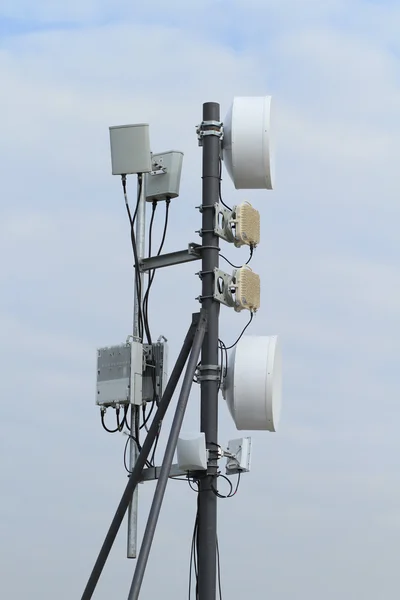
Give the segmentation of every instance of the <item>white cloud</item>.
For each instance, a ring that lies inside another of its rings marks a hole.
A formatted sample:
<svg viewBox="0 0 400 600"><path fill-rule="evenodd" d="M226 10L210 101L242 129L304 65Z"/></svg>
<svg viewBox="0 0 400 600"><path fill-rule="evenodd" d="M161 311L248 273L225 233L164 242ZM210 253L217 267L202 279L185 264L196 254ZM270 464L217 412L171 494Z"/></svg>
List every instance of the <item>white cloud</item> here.
<svg viewBox="0 0 400 600"><path fill-rule="evenodd" d="M285 400L281 432L275 436L254 435L253 471L243 478L240 495L220 507L220 537L225 595L260 595L268 571L269 591L278 600L294 596L306 587L309 599L338 597L344 584L350 597L393 595L398 570L389 555L396 550L388 525L398 521L395 504L400 488L393 462L399 451L395 425L398 390L397 366L399 327L397 157L399 106L398 60L391 49L399 16L397 8L360 2L258 2L152 3L152 11L125 3L2 3L3 15L34 20L37 27L55 20L76 21L82 28L5 37L0 53L2 77L0 154L2 159L0 245L2 255L0 313L4 383L2 454L5 458L3 508L6 519L3 587L10 598L26 595L26 581L17 576L26 538L41 540L41 548L31 554L27 574L30 593L43 599L79 597L125 482L121 464L122 440L101 435L93 400L95 346L124 340L131 323L131 256L119 181L109 176L108 125L148 119L154 149L180 148L186 152L181 197L173 205L167 250L184 247L199 227L200 159L194 128L201 118L202 101L220 101L223 115L234 94L275 93L279 150L279 187L273 194L236 192L224 178L224 196L229 203L249 199L262 211L263 241L254 258L254 269L262 275L263 307L253 326L254 333L282 332L285 351ZM146 578L144 598L160 594L159 578L169 582L171 595L184 595L195 498L177 482L168 495L150 564L160 576ZM169 336L174 357L196 303L199 285L193 264L159 274L152 299L154 331ZM99 589L99 598L126 594L133 566L125 560L123 534ZM232 341L246 319L224 310L222 316L222 336ZM221 412L221 442L234 436L225 408ZM243 571L242 555L236 551L239 534L253 568ZM149 506L152 487L141 487L141 507ZM30 498L26 503L22 477L28 463ZM187 420L195 424L198 411L195 393ZM226 252L235 262L240 252L227 248ZM208 7L217 15L210 24ZM169 553L173 538L176 556Z"/></svg>

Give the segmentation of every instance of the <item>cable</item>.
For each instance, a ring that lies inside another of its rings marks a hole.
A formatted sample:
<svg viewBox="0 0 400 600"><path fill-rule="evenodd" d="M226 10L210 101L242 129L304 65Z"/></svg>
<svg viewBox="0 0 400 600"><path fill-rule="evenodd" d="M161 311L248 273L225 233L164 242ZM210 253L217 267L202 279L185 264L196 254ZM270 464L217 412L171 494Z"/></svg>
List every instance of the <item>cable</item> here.
<svg viewBox="0 0 400 600"><path fill-rule="evenodd" d="M220 371L219 386L220 390L222 387L223 381L226 376L228 359L227 361L227 352L223 343L219 339L218 346L220 353ZM224 369L224 359L226 356L225 367Z"/></svg>
<svg viewBox="0 0 400 600"><path fill-rule="evenodd" d="M252 311L250 314L250 318L248 322L237 339L233 344L229 346L225 346L225 345L222 341L222 343L224 346L225 350L229 350L236 346L243 336L245 332L253 320L254 314Z"/></svg>
<svg viewBox="0 0 400 600"><path fill-rule="evenodd" d="M130 440L133 440L136 444L140 452L141 448L136 438L130 434L128 436L127 434L127 439L125 444L123 457L125 470L130 474L133 472L128 468L127 461L127 451ZM147 467L151 467L154 465L151 465L149 461L146 461L146 465Z"/></svg>
<svg viewBox="0 0 400 600"><path fill-rule="evenodd" d="M199 538L198 534L199 520L199 510L198 499L197 504L197 508L194 527L192 536L190 557L189 572L188 600L191 600L192 596L192 589L193 573L194 571L195 585L195 600L198 600L199 596L198 579L199 579L198 562L198 550ZM217 568L217 576L219 600L222 600L221 566L220 554L218 537L217 535L216 542ZM240 480L240 473L239 478Z"/></svg>
<svg viewBox="0 0 400 600"><path fill-rule="evenodd" d="M105 421L105 414L106 410L102 408L100 412L101 418L101 422L104 429L109 433L115 433L122 430L121 425L119 419L119 408L116 409L117 419L117 426L115 429L111 429L106 426Z"/></svg>
<svg viewBox="0 0 400 600"><path fill-rule="evenodd" d="M150 331L148 315L148 298L149 292L151 285L152 273L150 270L148 273L148 281L147 290L143 299L144 328L145 327L148 344L152 345L152 340ZM151 258L152 244L152 239L154 220L157 207L157 202L153 200L152 207L152 213L149 226L149 232L148 239L149 237L148 250L148 257Z"/></svg>
<svg viewBox="0 0 400 600"><path fill-rule="evenodd" d="M219 159L219 199L222 205L230 211L232 211L232 209L223 201L222 196L222 161L220 157Z"/></svg>
<svg viewBox="0 0 400 600"><path fill-rule="evenodd" d="M211 488L214 494L218 497L224 499L233 497L237 492L239 488L241 474L239 471L236 487L234 491L233 487L232 482L224 475L220 473L217 474L217 480L220 476L221 477L228 482L230 487L228 495L224 495L219 492L215 487L211 485Z"/></svg>
<svg viewBox="0 0 400 600"><path fill-rule="evenodd" d="M220 353L220 378L219 385L220 389L223 385L223 382L227 374L228 364L228 351L236 346L253 320L254 314L255 313L251 312L249 321L248 322L243 329L241 333L235 342L231 346L226 346L222 339L219 339L218 342Z"/></svg>
<svg viewBox="0 0 400 600"><path fill-rule="evenodd" d="M198 600L199 596L198 589L198 534L199 512L198 503L197 508L194 527L192 536L191 547L190 559L189 572L189 579L188 600L191 600L192 576L193 569L195 576L195 600Z"/></svg>
<svg viewBox="0 0 400 600"><path fill-rule="evenodd" d="M148 343L151 344L151 335L148 316L149 300L149 296L152 285L154 281L156 270L149 271L147 288L143 298L143 305L144 325L146 332ZM149 414L145 416L146 409L144 409L144 420L140 429L147 426L147 424L154 409L154 405L158 405L159 399L157 394L156 381L155 364L149 365L155 368L151 370L152 378L154 399ZM165 219L161 241L157 253L158 257L161 253L165 243L169 221L169 212L171 200L167 197L166 202ZM152 244L152 236L154 220L157 203L153 201L153 207L152 214L149 226L149 257L151 256ZM161 428L157 436L150 461L153 466L155 463L155 455L159 441L159 437Z"/></svg>
<svg viewBox="0 0 400 600"><path fill-rule="evenodd" d="M199 485L198 480L194 479L193 478L191 482L189 475L187 477L187 482L192 491L199 493ZM193 487L192 483L196 483L197 485L197 489L194 487Z"/></svg>
<svg viewBox="0 0 400 600"><path fill-rule="evenodd" d="M132 412L134 409L135 413L135 417L134 421L135 427L135 437L139 452L141 450L140 439L140 413L139 406L135 405L136 406L132 406Z"/></svg>
<svg viewBox="0 0 400 600"><path fill-rule="evenodd" d="M131 472L127 465L127 454L128 444L130 440L133 440L135 443L139 452L141 451L141 446L139 437L140 427L140 407L136 405L132 405L131 408L132 412L134 410L136 414L135 417L135 434L129 433L125 444L123 458L125 470L129 473ZM121 423L127 422L127 416L129 408L129 404L126 411L124 414L124 419ZM149 467L153 467L154 465L148 459L145 464Z"/></svg>
<svg viewBox="0 0 400 600"><path fill-rule="evenodd" d="M122 175L121 178L126 208L130 224L131 241L134 257L135 285L136 293L138 300L138 334L140 339L143 339L143 318L141 302L140 302L142 290L141 289L141 278L139 270L139 262L134 226L140 202L143 183L142 175L139 174L138 179L139 182L137 200L134 215L132 217L127 194L126 179L126 175Z"/></svg>
<svg viewBox="0 0 400 600"><path fill-rule="evenodd" d="M127 417L129 409L130 404L126 404L124 407L124 413L120 431L122 431L124 427L125 426L130 432L130 427L128 423Z"/></svg>
<svg viewBox="0 0 400 600"><path fill-rule="evenodd" d="M147 405L147 403L143 404L142 406L142 410L143 422L141 426L140 424L140 430L144 428L148 431L147 424L148 423L153 412L155 407L155 402L152 402L151 405L150 411L148 415L146 415Z"/></svg>
<svg viewBox="0 0 400 600"><path fill-rule="evenodd" d="M159 429L156 437L150 462L152 466L155 466L155 455L159 441L160 434L161 430L161 426L162 424L160 423Z"/></svg>
<svg viewBox="0 0 400 600"><path fill-rule="evenodd" d="M237 492L238 491L241 479L241 472L239 472L238 475L237 482L235 490L232 495L234 496Z"/></svg>
<svg viewBox="0 0 400 600"><path fill-rule="evenodd" d="M125 444L123 457L124 461L124 466L126 471L130 474L131 474L131 470L128 468L127 463L127 458L126 456L127 452L128 444L132 439L138 446L136 438L130 434L127 437L126 443Z"/></svg>
<svg viewBox="0 0 400 600"><path fill-rule="evenodd" d="M220 476L221 477L227 481L230 487L230 492L226 495L221 494L211 483L211 488L213 492L217 497L222 498L229 498L233 492L233 486L231 482L226 476L220 473L217 474L217 480Z"/></svg>
<svg viewBox="0 0 400 600"><path fill-rule="evenodd" d="M222 594L221 577L221 573L220 554L219 549L218 536L216 540L217 558L217 575L218 585L219 595L219 599L222 600Z"/></svg>
<svg viewBox="0 0 400 600"><path fill-rule="evenodd" d="M231 266L236 269L238 269L242 267L244 265L238 266L233 264L230 260L220 253L219 256L224 260ZM248 265L253 258L254 248L251 244L250 246L250 256L248 260L243 264Z"/></svg>
<svg viewBox="0 0 400 600"><path fill-rule="evenodd" d="M144 295L143 302L143 309L149 333L150 333L149 321L148 317L149 297L150 292L155 276L156 269L148 273L148 283L146 291ZM169 211L171 199L167 198L166 203L165 219L162 237L157 253L158 257L161 253L165 242L169 221ZM152 217L150 222L149 233L149 257L151 256L152 238L152 231L154 219L155 211L155 205L158 204L153 202L153 208ZM156 395L155 371L154 373L153 380L153 385L154 393L155 397ZM158 398L156 398L157 402L158 404Z"/></svg>
<svg viewBox="0 0 400 600"><path fill-rule="evenodd" d="M169 209L171 201L168 197L166 200L166 206L165 219L162 237L159 248L157 252L158 257L161 253L165 242L169 221ZM148 283L146 291L143 300L144 309L147 316L148 313L148 308L149 296L150 290L154 280L156 270L154 268L149 274ZM152 218L153 218L155 210L153 210ZM150 230L149 232L149 239L150 237ZM149 223L152 225L152 222Z"/></svg>

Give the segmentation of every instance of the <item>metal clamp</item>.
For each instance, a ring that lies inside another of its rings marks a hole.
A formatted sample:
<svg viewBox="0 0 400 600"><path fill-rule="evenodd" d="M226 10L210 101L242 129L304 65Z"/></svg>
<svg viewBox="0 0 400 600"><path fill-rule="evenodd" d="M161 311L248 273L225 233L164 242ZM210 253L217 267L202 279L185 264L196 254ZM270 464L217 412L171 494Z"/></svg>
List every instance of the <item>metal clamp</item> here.
<svg viewBox="0 0 400 600"><path fill-rule="evenodd" d="M217 373L218 374L213 374L203 375L201 374L197 375L197 380L198 382L203 381L217 381L219 382L221 377L220 374L221 369L219 365L199 365L197 371L200 371L200 373L203 371L216 371Z"/></svg>
<svg viewBox="0 0 400 600"><path fill-rule="evenodd" d="M210 135L214 135L220 138L221 142L224 136L223 123L218 121L211 120L209 121L204 121L196 127L196 131L198 138L199 146L203 146L203 137Z"/></svg>
<svg viewBox="0 0 400 600"><path fill-rule="evenodd" d="M235 290L234 276L233 276L222 271L215 267L214 271L215 275L214 284L214 299L223 304L229 307L235 307L235 301L233 297L233 294Z"/></svg>
<svg viewBox="0 0 400 600"><path fill-rule="evenodd" d="M224 208L222 204L216 202L215 207L215 214L214 233L219 237L229 243L235 243L235 236L232 230L232 222L234 209L231 210Z"/></svg>

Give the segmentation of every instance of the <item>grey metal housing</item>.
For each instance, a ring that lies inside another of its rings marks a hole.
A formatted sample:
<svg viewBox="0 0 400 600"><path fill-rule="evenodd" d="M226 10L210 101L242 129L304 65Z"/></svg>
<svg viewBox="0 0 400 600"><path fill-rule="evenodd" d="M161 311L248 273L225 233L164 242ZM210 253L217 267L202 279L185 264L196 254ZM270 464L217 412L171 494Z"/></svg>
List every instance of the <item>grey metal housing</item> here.
<svg viewBox="0 0 400 600"><path fill-rule="evenodd" d="M150 172L152 168L149 132L149 124L133 124L135 125L114 126L109 128L110 134L110 138L112 169L112 175L123 175L145 173Z"/></svg>
<svg viewBox="0 0 400 600"><path fill-rule="evenodd" d="M183 152L174 150L152 155L152 168L151 172L146 174L145 178L146 184L146 200L150 202L155 201L160 201L175 198L179 196L180 185L183 157Z"/></svg>

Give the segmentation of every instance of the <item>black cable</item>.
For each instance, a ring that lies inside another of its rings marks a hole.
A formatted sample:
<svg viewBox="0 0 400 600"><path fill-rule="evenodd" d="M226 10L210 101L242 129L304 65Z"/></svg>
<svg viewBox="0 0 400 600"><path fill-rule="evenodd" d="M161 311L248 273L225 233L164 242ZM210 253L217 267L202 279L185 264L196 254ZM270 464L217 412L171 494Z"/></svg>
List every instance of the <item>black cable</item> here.
<svg viewBox="0 0 400 600"><path fill-rule="evenodd" d="M160 432L160 428L156 438L152 453L150 460L150 464L155 467L155 455L159 441Z"/></svg>
<svg viewBox="0 0 400 600"><path fill-rule="evenodd" d="M222 205L230 211L232 211L232 209L223 201L222 196L222 161L220 157L219 159L219 199Z"/></svg>
<svg viewBox="0 0 400 600"><path fill-rule="evenodd" d="M218 346L220 353L220 362L219 369L220 367L219 388L221 388L222 387L223 381L226 376L227 368L227 362L224 370L224 358L227 352L224 349L224 344L223 346L221 342L219 339Z"/></svg>
<svg viewBox="0 0 400 600"><path fill-rule="evenodd" d="M135 413L135 417L134 421L135 425L135 436L137 443L137 444L139 451L141 450L140 439L140 417L139 419L140 411L139 406L135 405L136 406L132 406L132 412L134 409Z"/></svg>
<svg viewBox="0 0 400 600"><path fill-rule="evenodd" d="M111 429L106 426L105 421L105 410L100 409L102 410L100 411L101 417L101 422L104 429L109 433L115 433L122 430L120 428L119 418L119 414L118 412L117 421L117 428L115 429ZM119 409L116 410L119 411Z"/></svg>
<svg viewBox="0 0 400 600"><path fill-rule="evenodd" d="M231 266L236 269L238 269L242 267L244 265L238 266L233 264L230 260L220 253L219 256L224 260ZM248 260L243 264L248 265L253 258L254 248L251 244L250 249L250 256Z"/></svg>
<svg viewBox="0 0 400 600"><path fill-rule="evenodd" d="M131 474L131 470L128 468L127 463L127 451L130 440L133 440L136 444L140 452L141 448L137 440L133 435L129 434L127 437L126 443L125 444L123 457L125 470L130 474ZM152 467L152 466L149 461L146 461L146 466L148 467Z"/></svg>
<svg viewBox="0 0 400 600"><path fill-rule="evenodd" d="M156 269L148 273L148 284L143 300L143 309L149 333L150 333L148 313L149 303L149 295L155 276ZM168 197L166 200L166 206L164 226L161 241L157 253L157 257L161 254L166 238L169 221L169 210L171 201ZM155 205L158 203L153 203L153 210L149 230L149 257L151 256L152 238L152 230L155 212ZM155 368L154 364L154 372L152 372L153 389L155 398L158 405L159 399L156 393Z"/></svg>
<svg viewBox="0 0 400 600"><path fill-rule="evenodd" d="M147 425L154 410L155 406L155 402L152 402L150 411L146 416L147 404L148 403L142 405L142 410L143 422L140 426L140 429L146 428L146 432L148 430Z"/></svg>
<svg viewBox="0 0 400 600"><path fill-rule="evenodd" d="M125 444L123 456L124 462L124 466L126 471L130 474L131 472L127 465L127 457L126 457L128 445L131 439L137 444L137 441L135 437L130 434L127 437L126 443Z"/></svg>
<svg viewBox="0 0 400 600"><path fill-rule="evenodd" d="M144 326L145 326L148 343L151 344L151 336L148 315L149 299L149 295L155 276L156 269L148 273L148 283L146 291L144 295L143 302ZM166 206L164 226L161 241L157 253L157 257L161 254L166 238L169 221L170 198L166 198ZM155 371L155 363L152 371L152 378L154 398L150 413L145 417L142 426L138 429L141 429L146 426L154 409L154 404L158 405L159 401L156 388ZM153 202L153 209L149 227L149 257L151 256L152 242L152 233L157 202ZM150 462L154 467L155 461L155 455L159 441L160 431L156 438Z"/></svg>
<svg viewBox="0 0 400 600"><path fill-rule="evenodd" d="M241 474L239 471L235 489L233 489L233 486L231 481L224 475L221 474L223 473L218 473L217 478L221 477L226 480L229 484L229 493L226 495L220 493L217 489L212 486L211 487L211 488L215 495L219 498L232 498L236 495L239 488L240 482L240 478Z"/></svg>
<svg viewBox="0 0 400 600"><path fill-rule="evenodd" d="M148 273L148 283L146 292L143 301L144 327L145 327L148 344L152 345L152 339L149 325L148 312L148 296L151 285L152 272L150 270ZM153 200L152 207L152 212L149 227L149 231L148 240L149 238L148 247L148 257L151 258L152 246L152 238L155 215L157 207L157 202Z"/></svg>
<svg viewBox="0 0 400 600"><path fill-rule="evenodd" d="M237 339L233 344L229 346L225 346L225 343L224 345L226 350L229 350L236 346L243 336L245 332L253 320L254 314L252 311L250 314L250 318L248 322Z"/></svg>
<svg viewBox="0 0 400 600"><path fill-rule="evenodd" d="M189 573L189 580L188 599L191 600L192 576L193 569L194 570L196 586L195 584L195 600L198 600L199 595L198 592L198 532L199 510L197 505L195 521L192 537L190 558Z"/></svg>
<svg viewBox="0 0 400 600"><path fill-rule="evenodd" d="M237 482L235 490L232 495L233 497L236 494L239 488L240 483L241 479L241 472L239 472L238 475Z"/></svg>
<svg viewBox="0 0 400 600"><path fill-rule="evenodd" d="M165 242L169 221L169 209L171 200L168 197L166 200L166 206L165 219L162 237L159 248L157 252L158 257L161 253ZM149 296L150 290L154 280L156 270L155 269L149 273L148 285L143 299L143 303L145 308L146 314L148 313L148 308Z"/></svg>
<svg viewBox="0 0 400 600"><path fill-rule="evenodd" d="M220 384L219 382L220 387L221 387L225 378L227 374L228 364L228 352L224 343L220 338L218 341L221 354L220 376Z"/></svg>
<svg viewBox="0 0 400 600"><path fill-rule="evenodd" d="M219 596L219 600L222 600L222 592L221 577L221 573L220 554L219 549L218 536L216 540L217 558L217 576L218 584Z"/></svg>
<svg viewBox="0 0 400 600"><path fill-rule="evenodd" d="M239 471L236 487L234 491L233 486L233 485L231 481L224 475L220 473L217 474L217 479L221 477L222 478L228 482L230 487L228 495L224 495L219 492L215 487L211 485L211 488L214 494L218 497L224 499L233 497L237 492L239 488L241 474Z"/></svg>
<svg viewBox="0 0 400 600"><path fill-rule="evenodd" d="M220 362L220 376L219 387L221 387L226 376L228 367L228 350L234 348L243 336L245 332L251 323L255 314L251 312L249 321L248 322L235 342L231 346L226 346L222 339L218 339L219 349L221 353Z"/></svg>
<svg viewBox="0 0 400 600"><path fill-rule="evenodd" d="M139 338L143 340L143 319L142 308L140 300L141 296L141 278L139 268L139 262L134 226L140 202L143 183L142 175L138 176L139 183L137 199L135 210L133 217L130 209L127 195L126 176L121 177L123 189L126 209L130 223L130 227L131 241L134 257L135 285L137 297L139 299L138 306L138 330Z"/></svg>
<svg viewBox="0 0 400 600"><path fill-rule="evenodd" d="M199 485L198 480L194 480L194 478L191 482L189 475L188 474L186 481L187 479L187 482L192 491L199 493ZM193 487L192 483L196 483L197 485L197 489L194 487Z"/></svg>
<svg viewBox="0 0 400 600"><path fill-rule="evenodd" d="M128 415L130 404L126 404L124 408L124 414L123 419L121 425L121 430L122 432L124 425L130 432L130 428L127 417Z"/></svg>
<svg viewBox="0 0 400 600"><path fill-rule="evenodd" d="M120 409L118 406L116 409L116 416L118 431L120 432L123 430L125 418L125 406L124 409L124 415L121 423L119 417L120 413Z"/></svg>
<svg viewBox="0 0 400 600"><path fill-rule="evenodd" d="M233 486L231 482L226 476L221 474L222 473L218 473L217 478L217 479L221 477L227 481L229 483L230 489L229 493L226 495L221 494L211 483L211 488L213 492L217 497L222 498L230 498L233 491Z"/></svg>

